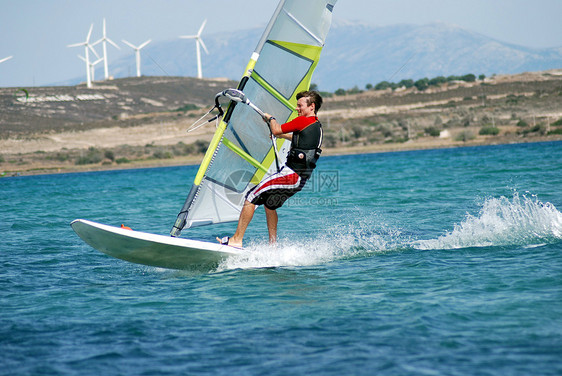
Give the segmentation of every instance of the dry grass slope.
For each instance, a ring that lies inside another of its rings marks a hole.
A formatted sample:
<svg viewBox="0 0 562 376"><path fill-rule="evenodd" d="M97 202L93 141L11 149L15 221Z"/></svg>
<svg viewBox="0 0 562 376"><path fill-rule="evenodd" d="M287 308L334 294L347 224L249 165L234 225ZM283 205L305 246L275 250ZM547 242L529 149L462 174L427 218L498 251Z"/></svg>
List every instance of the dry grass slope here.
<svg viewBox="0 0 562 376"><path fill-rule="evenodd" d="M187 135L186 130L209 107L215 94L225 88L237 86L235 82L222 79L199 79L179 77L143 77L116 80L98 84L90 90L83 85L72 87L0 88L0 173L6 175L77 171L100 169L173 165L199 162L214 131L212 124ZM325 127L324 155L335 154L432 148L562 139L562 71L548 71L496 77L474 82L452 82L420 92L416 88L366 92L326 98L320 117Z"/></svg>

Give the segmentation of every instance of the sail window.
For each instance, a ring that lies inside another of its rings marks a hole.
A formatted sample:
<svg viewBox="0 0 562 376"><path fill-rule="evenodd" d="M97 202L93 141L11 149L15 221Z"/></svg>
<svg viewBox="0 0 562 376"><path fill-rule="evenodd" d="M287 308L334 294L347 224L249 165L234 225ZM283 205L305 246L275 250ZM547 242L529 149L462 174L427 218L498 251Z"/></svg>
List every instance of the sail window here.
<svg viewBox="0 0 562 376"><path fill-rule="evenodd" d="M285 98L289 100L293 94L295 87L304 79L313 63L313 61L298 54L273 42L269 41L264 45L260 59L255 68L255 72L280 93Z"/></svg>

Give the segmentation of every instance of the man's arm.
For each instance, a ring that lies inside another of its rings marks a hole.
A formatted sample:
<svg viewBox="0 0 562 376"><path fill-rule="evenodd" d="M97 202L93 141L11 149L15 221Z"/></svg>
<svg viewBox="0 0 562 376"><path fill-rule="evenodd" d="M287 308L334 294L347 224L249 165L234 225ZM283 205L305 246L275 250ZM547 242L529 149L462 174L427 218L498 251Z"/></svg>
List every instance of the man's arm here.
<svg viewBox="0 0 562 376"><path fill-rule="evenodd" d="M276 119L269 114L265 113L267 114L264 114L264 121L269 124L269 126L273 135L280 138L284 138L290 140L292 139L292 133L283 133L281 126L282 125L278 123Z"/></svg>

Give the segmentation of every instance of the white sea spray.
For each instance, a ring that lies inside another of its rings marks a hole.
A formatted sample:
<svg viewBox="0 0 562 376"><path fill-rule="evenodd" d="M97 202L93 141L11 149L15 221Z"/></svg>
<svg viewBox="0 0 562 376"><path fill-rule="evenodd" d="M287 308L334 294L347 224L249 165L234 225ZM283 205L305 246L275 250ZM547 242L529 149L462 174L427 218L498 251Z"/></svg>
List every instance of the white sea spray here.
<svg viewBox="0 0 562 376"><path fill-rule="evenodd" d="M313 237L302 239L282 239L276 244L258 243L249 245L248 252L242 255L229 257L219 266L218 271L237 269L279 267L310 266L324 264L335 260L346 259L403 248L405 244L410 244L410 239L404 239L401 230L388 225L374 213L363 213L357 208L342 216L331 225L326 227L322 233Z"/></svg>
<svg viewBox="0 0 562 376"><path fill-rule="evenodd" d="M456 249L470 247L503 246L514 245L528 246L559 241L562 237L562 215L553 204L541 202L536 196L524 194L520 196L518 192L514 192L511 199L504 196L486 199L477 216L467 214L466 218L459 224L455 225L453 230L435 239L421 240L414 243L414 247L422 250L439 249Z"/></svg>

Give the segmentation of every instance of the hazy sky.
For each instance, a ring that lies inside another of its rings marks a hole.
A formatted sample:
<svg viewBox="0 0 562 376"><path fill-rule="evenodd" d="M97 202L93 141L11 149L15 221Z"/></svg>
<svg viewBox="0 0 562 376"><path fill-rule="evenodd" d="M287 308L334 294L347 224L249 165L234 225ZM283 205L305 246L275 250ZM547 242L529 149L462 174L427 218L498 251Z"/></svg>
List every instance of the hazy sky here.
<svg viewBox="0 0 562 376"><path fill-rule="evenodd" d="M279 1L275 0L56 0L0 0L0 59L12 55L13 59L0 64L0 87L46 85L74 78L84 74L84 63L78 59L77 54L83 54L83 49L65 47L70 44L84 41L90 24L94 23L92 42L101 37L102 18L106 17L108 37L120 45L121 51L111 47L108 52L109 62L133 51L121 42L123 38L138 46L147 39L158 40L174 39L182 35L195 33L206 17L208 22L203 35L265 25ZM382 26L400 23L421 24L436 22L445 22L507 42L534 48L562 47L562 0L339 0L334 9L334 21L359 21L376 26Z"/></svg>

